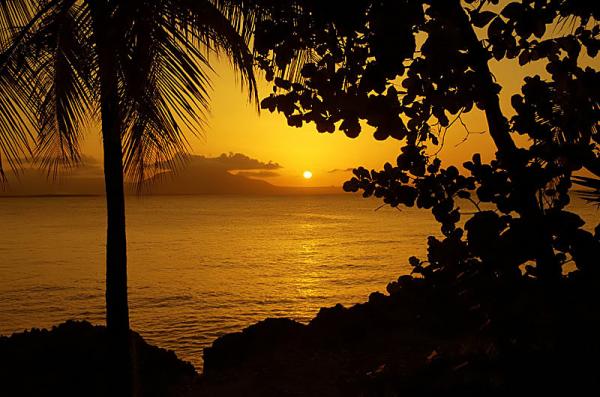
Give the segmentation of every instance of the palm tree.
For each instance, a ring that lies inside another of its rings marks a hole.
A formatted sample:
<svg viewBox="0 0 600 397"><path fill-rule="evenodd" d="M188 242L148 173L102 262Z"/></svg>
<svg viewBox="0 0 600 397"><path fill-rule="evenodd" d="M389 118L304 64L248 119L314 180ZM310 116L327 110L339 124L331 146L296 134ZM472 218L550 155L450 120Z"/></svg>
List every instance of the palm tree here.
<svg viewBox="0 0 600 397"><path fill-rule="evenodd" d="M124 188L124 172L140 184L155 171L154 164L178 165L188 146L183 129L200 134L208 106L209 72L209 53L223 53L228 56L248 90L250 99L255 99L256 89L252 66L253 59L249 47L253 18L243 1L209 0L0 0L0 153L12 168L18 168L21 156L29 153L52 174L62 167L75 166L80 160L79 145L84 131L91 121L100 121L103 145L107 214L106 267L106 324L111 335L128 335L129 326Z"/></svg>

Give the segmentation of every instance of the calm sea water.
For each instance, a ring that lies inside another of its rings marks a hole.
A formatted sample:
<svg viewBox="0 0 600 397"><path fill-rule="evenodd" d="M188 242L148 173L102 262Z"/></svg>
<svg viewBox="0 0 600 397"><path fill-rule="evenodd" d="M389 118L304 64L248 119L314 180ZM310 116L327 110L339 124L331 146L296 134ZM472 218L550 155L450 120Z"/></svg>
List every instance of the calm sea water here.
<svg viewBox="0 0 600 397"><path fill-rule="evenodd" d="M222 334L239 330L265 317L288 317L307 322L322 307L340 303L347 305L365 301L372 291L384 291L388 282L410 271L406 258L412 255L424 256L426 235L437 234L438 227L428 212L411 209L397 210L386 208L375 211L380 202L349 195L334 196L272 197L217 196L128 198L129 295L132 327L150 342L176 351L179 357L202 367L202 349ZM48 327L68 319L85 319L101 325L104 320L104 262L105 206L101 197L77 198L0 198L0 334L6 335L32 327ZM599 213L589 205L582 210L587 220L599 220Z"/></svg>

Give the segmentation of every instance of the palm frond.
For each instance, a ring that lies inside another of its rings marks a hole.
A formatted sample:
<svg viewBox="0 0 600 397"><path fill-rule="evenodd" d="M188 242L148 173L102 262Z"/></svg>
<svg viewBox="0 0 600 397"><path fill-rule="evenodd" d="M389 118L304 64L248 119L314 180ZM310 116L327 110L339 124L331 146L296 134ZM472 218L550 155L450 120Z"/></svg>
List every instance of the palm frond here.
<svg viewBox="0 0 600 397"><path fill-rule="evenodd" d="M114 46L119 94L119 110L122 126L123 151L125 171L139 183L154 173L153 164L178 164L189 147L184 131L201 135L209 110L210 71L209 56L223 54L230 60L249 96L258 106L257 87L253 68L254 58L250 47L257 14L254 1L238 0L129 0L125 2L109 2L111 27L122 40ZM35 134L37 138L34 156L52 174L61 166L73 166L80 160L79 144L84 123L91 117L97 117L99 108L99 61L95 43L96 10L92 2L73 0L42 0L35 2L20 0L0 0L0 21L10 21L10 28L0 34L0 88L5 87L12 92L0 98L0 153L14 162L19 158L25 143Z"/></svg>
<svg viewBox="0 0 600 397"><path fill-rule="evenodd" d="M584 190L580 189L576 192L585 200L592 203L595 203L600 206L600 179L596 178L579 176L573 176L572 179L577 185L587 188L589 190Z"/></svg>
<svg viewBox="0 0 600 397"><path fill-rule="evenodd" d="M29 137L35 133L35 143L34 156L42 167L47 169L49 174L56 175L60 166L73 166L79 162L79 141L81 133L81 126L88 114L92 100L91 78L93 70L90 43L86 39L86 25L82 18L84 7L75 6L76 0L44 2L33 20L28 22L26 27L19 29L9 48L3 54L2 73L10 77L12 81L7 88L12 94L12 98L19 96L20 111L29 118L19 123L17 129L28 132ZM3 113L2 118L6 121L12 121Z"/></svg>
<svg viewBox="0 0 600 397"><path fill-rule="evenodd" d="M182 41L179 31L172 31L165 23L164 15L157 10L158 4L148 4L142 9L131 3L119 10L119 17L126 21L135 16L136 23L125 30L123 36L128 45L122 47L119 56L121 63L121 105L124 127L124 160L125 170L141 189L144 181L155 172L156 165L163 162L177 162L177 153L187 152L188 144L182 126L194 133L200 133L208 107L208 89L210 83L205 71L209 63L198 50Z"/></svg>
<svg viewBox="0 0 600 397"><path fill-rule="evenodd" d="M8 43L12 38L17 28L25 25L34 18L34 10L29 0L0 0L0 43Z"/></svg>
<svg viewBox="0 0 600 397"><path fill-rule="evenodd" d="M55 176L61 166L71 167L80 162L79 142L81 138L81 128L89 114L92 101L91 64L93 59L91 45L86 35L79 32L80 28L85 27L81 15L85 13L85 7L74 7L74 0L64 2L51 13L31 37L28 49L37 48L40 53L37 59L28 65L25 76L30 81L35 81L38 122L36 157L40 165Z"/></svg>
<svg viewBox="0 0 600 397"><path fill-rule="evenodd" d="M206 0L202 1L188 0L170 0L165 3L165 14L172 22L173 27L179 30L184 38L202 51L208 58L209 52L223 53L231 62L248 94L248 99L258 104L257 86L254 74L254 58L250 47L255 26L256 8L250 6L248 1L218 0Z"/></svg>
<svg viewBox="0 0 600 397"><path fill-rule="evenodd" d="M36 121L32 113L27 105L27 98L23 93L22 89L16 81L9 76L4 76L0 75L0 106L0 180L4 181L5 175L5 171L3 167L3 159L13 171L18 171L21 167L22 159L32 155L31 144L34 134L31 127Z"/></svg>
<svg viewBox="0 0 600 397"><path fill-rule="evenodd" d="M27 1L21 0L0 0L0 92L3 92L0 96L0 180L4 181L5 175L3 164L3 159L13 171L19 171L23 158L32 155L31 143L34 135L33 126L35 122L26 83L14 76L18 70L12 58L16 49L22 48L24 37L31 27L36 24L48 8L37 10Z"/></svg>
<svg viewBox="0 0 600 397"><path fill-rule="evenodd" d="M248 45L251 39L250 20L244 21L241 8L232 6L235 2L172 0L157 2L138 0L119 7L119 19L125 21L123 36L126 43L120 56L122 71L122 92L123 124L127 126L124 137L124 160L126 173L141 187L144 181L159 172L156 165L167 164L173 169L182 163L189 146L184 132L190 131L194 134L201 134L209 111L210 71L209 57L211 53L224 53L231 60L243 83L248 89L250 99L258 103L256 84L253 71L253 57ZM131 19L135 19L135 24L128 23Z"/></svg>

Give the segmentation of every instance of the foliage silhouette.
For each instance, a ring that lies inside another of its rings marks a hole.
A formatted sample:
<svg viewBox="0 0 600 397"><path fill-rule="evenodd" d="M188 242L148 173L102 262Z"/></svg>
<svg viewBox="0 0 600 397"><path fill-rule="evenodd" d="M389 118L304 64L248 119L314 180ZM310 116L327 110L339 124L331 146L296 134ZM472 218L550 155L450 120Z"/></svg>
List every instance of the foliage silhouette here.
<svg viewBox="0 0 600 397"><path fill-rule="evenodd" d="M568 208L573 180L596 190L586 197L597 198L597 179L600 175L600 74L590 65L600 49L600 3L564 0L428 0L340 1L289 0L265 2L272 18L259 21L255 38L258 62L273 85L273 93L261 101L261 108L282 113L291 127L313 122L320 133L333 133L336 129L355 139L366 125L373 127L375 140L396 139L402 144L398 158L378 171L357 167L343 189L379 198L392 207L405 206L429 209L441 226L443 238L429 237L427 259L409 258L414 273L388 284L389 300L412 298L419 307L433 301L438 302L426 311L430 317L449 312L444 328L469 318L473 339L490 340L491 344L464 341L444 367L452 375L468 361L482 365L467 365L475 375L495 366L517 383L499 389L501 394L522 383L532 390L551 390L554 384L573 389L595 384L586 366L586 356L600 351L595 337L586 330L599 329L594 314L600 277L600 224L591 232L583 228L585 222ZM477 152L461 169L443 164L430 149L443 144L447 130L470 111L481 111L487 120L488 132L497 149L494 161L485 164ZM520 68L534 62L545 67L544 74L525 76L520 92L510 99L515 114L509 120L500 107L501 86L497 83L489 66L493 60ZM569 374L583 382L549 382L547 375L564 362L574 363ZM415 392L424 385L433 393L452 390L447 384L440 391L429 388L430 375L424 375ZM477 209L469 216L459 206L468 201ZM524 148L514 143L517 134L529 138ZM584 169L596 177L578 178L572 175ZM485 393L495 387L493 378L482 383ZM536 374L528 381L526 371Z"/></svg>
<svg viewBox="0 0 600 397"><path fill-rule="evenodd" d="M583 66L585 56L595 58L600 47L600 7L595 3L560 0L524 1L499 4L497 0L356 1L349 4L339 1L324 2L293 0L272 19L259 24L255 41L261 65L274 85L274 92L260 103L263 108L283 113L292 127L314 122L320 132L334 132L337 128L353 139L360 134L365 123L374 128L374 139L396 138L404 143L395 164L387 163L380 172L359 167L343 189L352 192L362 191L364 197L375 196L394 207L401 205L430 209L441 226L443 241L430 237L428 261L411 260L415 273L428 277L440 271L456 276L471 272L488 272L498 279L520 277L523 266L525 275L552 285L564 278L565 264L573 261L577 267L569 276L598 277L599 268L593 263L600 253L600 228L593 234L581 228L585 222L567 209L572 174L583 168L600 177L599 93L600 77L595 68ZM465 165L466 175L453 165L443 169L439 159L427 153L425 148L442 144L447 129L465 113L479 109L486 115L490 135L497 148L496 159L485 165L477 153ZM518 62L520 66L536 61L544 63L547 76L526 76L520 93L510 99L516 114L508 121L499 106L500 87L495 81L489 66L490 60ZM479 211L462 226L457 198L472 201ZM529 137L527 148L517 147L512 136L516 134Z"/></svg>
<svg viewBox="0 0 600 397"><path fill-rule="evenodd" d="M229 58L248 88L249 98L256 96L252 54L249 49L253 19L241 1L137 0L120 1L114 0L0 0L0 151L12 167L19 167L19 155L30 153L52 174L62 166L75 166L80 159L79 145L84 128L92 121L101 123L103 143L107 210L106 289L106 326L125 352L129 326L127 287L125 214L123 186L124 171L140 184L153 172L152 166L177 165L188 146L181 126L199 134L208 104L209 76L209 52L222 52Z"/></svg>

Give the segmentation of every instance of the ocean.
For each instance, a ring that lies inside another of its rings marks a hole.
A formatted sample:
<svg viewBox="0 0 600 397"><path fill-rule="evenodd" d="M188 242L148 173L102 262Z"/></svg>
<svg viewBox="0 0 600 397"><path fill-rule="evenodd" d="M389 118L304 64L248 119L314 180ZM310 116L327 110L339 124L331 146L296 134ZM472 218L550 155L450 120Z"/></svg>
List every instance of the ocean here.
<svg viewBox="0 0 600 397"><path fill-rule="evenodd" d="M440 235L438 225L427 210L379 208L381 202L347 194L326 196L155 196L127 198L128 263L131 326L149 342L175 351L179 357L202 369L202 350L223 334L237 331L266 317L287 317L306 322L316 315L320 308L340 303L347 306L366 301L371 291L385 292L386 284L411 270L407 260L410 255L425 257L427 235ZM103 197L0 198L0 335L6 335L34 327L46 328L69 319L87 320L97 324L104 324L104 280L105 206ZM585 220L598 222L600 214L594 206L578 203ZM465 202L466 211L472 210Z"/></svg>

